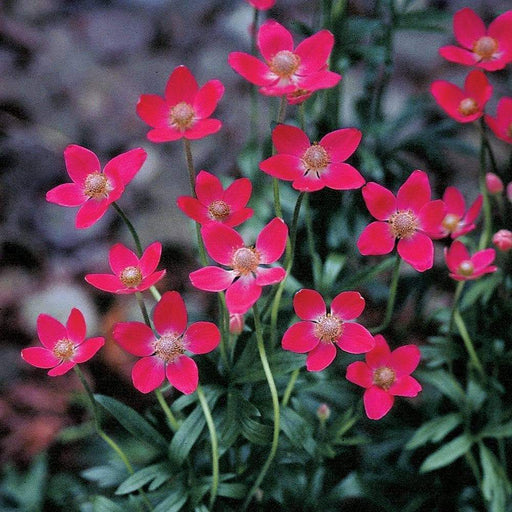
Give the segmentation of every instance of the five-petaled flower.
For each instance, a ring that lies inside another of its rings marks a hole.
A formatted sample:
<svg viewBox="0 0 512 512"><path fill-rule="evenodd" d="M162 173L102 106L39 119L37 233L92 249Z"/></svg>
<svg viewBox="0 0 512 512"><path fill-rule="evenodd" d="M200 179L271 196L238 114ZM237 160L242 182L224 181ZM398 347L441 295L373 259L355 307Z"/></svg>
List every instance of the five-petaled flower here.
<svg viewBox="0 0 512 512"><path fill-rule="evenodd" d="M147 156L146 152L140 147L121 154L109 161L103 171L97 156L91 151L83 147L74 144L68 146L64 152L64 157L67 171L73 182L59 185L46 193L46 201L68 207L80 207L76 217L76 228L87 228L91 226L101 218L107 210L109 205L120 198L124 191L125 187L134 177L144 163Z"/></svg>
<svg viewBox="0 0 512 512"><path fill-rule="evenodd" d="M182 138L191 139L199 139L218 132L222 125L221 121L210 118L224 92L224 87L219 80L210 80L200 89L196 80L188 68L182 65L177 67L170 75L165 90L164 98L157 95L141 95L136 108L138 116L153 128L147 135L148 139L153 142L162 142L178 140Z"/></svg>
<svg viewBox="0 0 512 512"><path fill-rule="evenodd" d="M466 211L464 198L461 192L455 187L447 187L443 195L443 201L446 207L446 212L440 227L442 237L449 236L453 239L460 237L475 229L475 222L481 210L483 198L480 194Z"/></svg>
<svg viewBox="0 0 512 512"><path fill-rule="evenodd" d="M228 62L235 71L250 82L260 87L259 91L264 95L275 96L287 95L298 90L313 91L333 87L340 81L341 76L327 69L327 64L334 42L333 34L327 30L323 30L303 40L295 49L292 35L285 27L273 20L269 20L260 27L257 37L257 46L264 59L265 63L250 54L239 52L233 52L229 55Z"/></svg>
<svg viewBox="0 0 512 512"><path fill-rule="evenodd" d="M486 104L492 95L492 86L483 72L479 70L473 70L467 75L463 90L450 82L440 80L436 81L431 84L431 92L439 106L444 109L447 114L458 122L467 123L474 121L482 116Z"/></svg>
<svg viewBox="0 0 512 512"><path fill-rule="evenodd" d="M380 335L375 335L375 347L365 355L366 362L360 361L351 363L347 368L346 379L353 383L366 388L363 398L364 405L367 416L371 419L376 420L380 419L387 414L393 405L395 396L414 397L423 389L418 381L410 375L418 366L420 359L420 352L417 346L411 344L403 346L391 351L384 337Z"/></svg>
<svg viewBox="0 0 512 512"><path fill-rule="evenodd" d="M459 281L474 280L485 274L495 272L498 268L491 264L495 258L495 249L489 248L476 252L471 256L465 245L460 240L455 240L449 248L445 248L445 257L446 263L450 272L449 276L455 280Z"/></svg>
<svg viewBox="0 0 512 512"><path fill-rule="evenodd" d="M110 249L109 256L109 264L114 274L89 274L85 276L85 280L93 286L101 290L117 294L129 294L146 290L152 286L165 275L166 270L155 271L159 263L162 249L160 242L155 242L148 246L140 258L132 251L120 243L116 244Z"/></svg>
<svg viewBox="0 0 512 512"><path fill-rule="evenodd" d="M86 324L83 314L77 309L73 307L65 325L49 315L39 314L37 321L37 331L39 339L43 346L26 348L21 351L22 358L31 365L40 368L50 368L47 375L54 376L63 375L77 364L82 363L92 358L95 354L104 344L104 337L98 337L86 339Z"/></svg>
<svg viewBox="0 0 512 512"><path fill-rule="evenodd" d="M293 304L296 315L303 320L292 325L284 334L282 340L283 349L299 353L308 353L306 364L308 371L321 371L331 364L336 355L336 344L341 349L349 353L357 354L367 352L373 348L375 344L374 339L368 330L361 325L351 321L360 316L365 306L364 298L358 292L352 291L341 292L333 299L329 314L324 300L319 292L309 289L302 289L295 294Z"/></svg>
<svg viewBox="0 0 512 512"><path fill-rule="evenodd" d="M135 388L144 393L152 391L161 385L166 375L171 385L186 394L194 393L198 384L198 369L194 360L186 354L186 350L195 354L208 353L216 348L220 340L220 332L216 325L210 322L196 322L187 327L187 312L185 304L179 293L175 291L165 292L153 311L153 323L158 336L146 324L139 322L124 322L116 324L113 331L113 336L117 343L127 351L132 354L143 358L136 362L132 370L132 378Z"/></svg>
<svg viewBox="0 0 512 512"><path fill-rule="evenodd" d="M293 181L292 186L298 190L312 192L327 187L338 190L358 189L366 182L359 172L344 161L354 153L358 146L362 136L360 131L354 128L339 129L324 136L319 143L312 144L306 134L300 129L294 126L281 124L272 131L272 138L277 154L261 162L260 169L270 175L284 180Z"/></svg>
<svg viewBox="0 0 512 512"><path fill-rule="evenodd" d="M454 35L460 46L444 46L439 49L440 55L449 61L465 65L478 67L490 71L502 69L512 60L512 10L506 12L499 16L486 28L481 18L471 8L463 8L455 13L453 23Z"/></svg>
<svg viewBox="0 0 512 512"><path fill-rule="evenodd" d="M195 287L202 290L216 292L226 290L226 305L231 314L235 313L244 314L251 308L261 295L262 286L274 284L283 280L286 274L285 270L279 266L267 268L260 265L273 263L281 257L285 249L288 232L286 224L279 218L274 218L262 230L258 236L254 247L246 246L241 236L232 228L223 224L215 223L208 224L202 227L201 232L206 249L211 258L220 264L231 268L227 270L216 266L206 266L190 274L190 280Z"/></svg>
<svg viewBox="0 0 512 512"><path fill-rule="evenodd" d="M425 172L416 169L399 189L396 198L389 190L378 184L373 182L368 183L362 190L363 197L369 211L378 221L370 224L363 230L357 242L357 246L363 255L381 255L389 253L393 250L396 238L398 240L397 248L399 256L416 270L422 272L433 267L434 248L431 237L439 237L440 225L445 216L445 206L442 200L430 201L431 192L428 178Z"/></svg>
<svg viewBox="0 0 512 512"><path fill-rule="evenodd" d="M485 115L485 122L498 138L512 145L512 97L504 97L499 100L497 107L497 114L495 118L489 115Z"/></svg>
<svg viewBox="0 0 512 512"><path fill-rule="evenodd" d="M201 171L196 178L195 190L197 198L186 196L182 196L177 199L177 205L186 215L202 225L212 222L220 222L232 227L238 226L253 215L253 210L245 207L253 190L250 180L246 178L236 179L225 191L217 177L205 171Z"/></svg>

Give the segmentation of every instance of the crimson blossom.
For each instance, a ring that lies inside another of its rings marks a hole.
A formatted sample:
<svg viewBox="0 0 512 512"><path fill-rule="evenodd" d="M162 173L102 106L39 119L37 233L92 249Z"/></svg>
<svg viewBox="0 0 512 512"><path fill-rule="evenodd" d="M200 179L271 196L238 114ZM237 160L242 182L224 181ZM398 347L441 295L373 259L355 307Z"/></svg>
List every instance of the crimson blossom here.
<svg viewBox="0 0 512 512"><path fill-rule="evenodd" d="M439 106L444 109L447 114L458 122L467 123L474 121L482 116L486 104L492 95L492 86L483 72L479 70L472 70L465 79L464 90L451 83L446 81L436 81L431 84L431 92Z"/></svg>
<svg viewBox="0 0 512 512"><path fill-rule="evenodd" d="M293 304L296 315L303 320L292 325L284 334L282 340L283 349L299 353L308 352L306 366L309 371L321 371L331 364L336 355L336 344L341 349L349 353L357 354L367 352L373 348L375 344L373 337L368 330L361 325L351 321L360 316L365 306L365 300L358 292L352 291L341 292L333 299L329 314L324 300L319 292L309 289L302 289L295 294Z"/></svg>
<svg viewBox="0 0 512 512"><path fill-rule="evenodd" d="M157 95L141 95L136 108L137 113L141 119L153 128L148 132L147 137L152 142L162 142L178 140L182 138L191 139L199 139L218 132L222 125L221 121L210 118L224 92L224 85L218 80L210 80L200 89L196 80L188 68L181 65L172 72L168 80L163 98Z"/></svg>
<svg viewBox="0 0 512 512"><path fill-rule="evenodd" d="M495 118L489 115L485 115L485 122L498 138L512 145L512 97L504 97L499 100L497 107L497 114Z"/></svg>
<svg viewBox="0 0 512 512"><path fill-rule="evenodd" d="M293 182L292 187L298 190L312 192L327 187L337 190L359 189L366 181L352 165L343 162L352 155L359 145L362 135L360 131L354 128L339 129L324 136L319 143L312 144L306 134L300 129L294 126L281 124L272 131L272 138L277 154L261 162L260 169L273 177Z"/></svg>
<svg viewBox="0 0 512 512"><path fill-rule="evenodd" d="M164 276L166 272L165 270L155 271L159 263L161 255L162 247L159 242L155 242L146 248L139 260L135 253L123 245L119 243L113 246L109 253L109 263L114 274L89 274L85 276L85 280L94 287L107 292L118 294L129 294L146 290L152 286Z"/></svg>
<svg viewBox="0 0 512 512"><path fill-rule="evenodd" d="M134 364L132 371L132 380L135 388L144 393L152 391L161 385L166 376L171 385L185 394L191 394L196 390L198 383L198 369L194 360L186 354L186 350L195 354L208 353L216 348L220 340L220 332L216 325L210 322L195 322L187 328L188 318L186 307L182 298L177 291L165 292L155 307L153 315L153 321L155 329L159 336L155 335L152 329L142 322L124 322L116 324L113 331L114 340L124 349L135 356L143 357Z"/></svg>
<svg viewBox="0 0 512 512"><path fill-rule="evenodd" d="M246 246L241 236L233 229L223 224L217 223L207 224L200 229L206 249L211 258L217 262L230 268L229 270L214 266L207 266L193 272L189 276L192 283L196 288L207 291L218 292L226 290L226 304L230 314L244 314L251 308L261 295L262 286L278 283L285 278L286 272L281 266L266 268L260 265L273 263L281 257L285 249L288 232L286 224L279 218L274 218L262 230L256 240L255 247Z"/></svg>
<svg viewBox="0 0 512 512"><path fill-rule="evenodd" d="M93 357L104 344L104 337L98 337L86 339L86 323L83 315L78 309L72 308L65 326L50 315L40 314L37 320L37 331L39 339L43 346L26 348L21 351L22 358L28 363L39 368L50 368L48 376L59 376L66 373L77 364L82 363Z"/></svg>
<svg viewBox="0 0 512 512"><path fill-rule="evenodd" d="M269 20L260 26L257 37L257 46L264 59L264 62L249 54L241 52L231 52L227 61L233 69L248 81L260 87L260 93L270 96L278 96L287 95L298 90L313 91L333 87L341 80L341 75L327 70L328 59L334 44L334 36L327 30L322 30L302 41L295 49L292 35L284 26L273 20Z"/></svg>
<svg viewBox="0 0 512 512"><path fill-rule="evenodd" d="M455 240L448 249L445 247L445 257L446 263L450 272L449 276L455 280L459 281L474 280L485 274L495 272L498 267L490 264L495 260L495 250L490 248L479 251L470 256L469 252L462 242Z"/></svg>
<svg viewBox="0 0 512 512"><path fill-rule="evenodd" d="M66 169L73 182L59 185L46 193L46 201L68 207L80 207L76 217L75 227L82 229L90 227L104 215L109 205L120 198L126 186L134 177L146 160L147 154L142 148L137 148L121 154L110 160L102 171L98 157L91 151L81 146L72 144L65 149L64 154Z"/></svg>
<svg viewBox="0 0 512 512"><path fill-rule="evenodd" d="M387 254L393 250L396 238L398 239L397 250L400 257L412 266L415 270L422 272L433 267L434 251L432 237L439 237L441 223L445 216L445 206L442 200L430 201L431 192L427 174L420 170L415 170L399 189L396 198L389 190L378 184L373 182L368 183L362 190L364 200L369 211L379 221L370 223L363 231L357 242L357 246L362 255L380 255Z"/></svg>
<svg viewBox="0 0 512 512"><path fill-rule="evenodd" d="M375 347L365 355L366 362L360 361L351 363L347 368L346 379L353 383L366 388L363 397L365 411L369 419L378 420L385 416L393 406L395 396L414 397L423 389L420 383L410 375L418 366L420 359L420 352L417 346L411 344L403 346L391 351L386 341L382 335L375 335Z"/></svg>
<svg viewBox="0 0 512 512"><path fill-rule="evenodd" d="M512 60L512 11L508 11L499 16L486 28L481 18L471 8L463 8L455 13L453 21L453 28L455 37L460 46L444 46L439 49L439 54L449 61L469 66L475 66L490 71L502 69Z"/></svg>
<svg viewBox="0 0 512 512"><path fill-rule="evenodd" d="M465 202L463 195L456 187L447 187L443 195L442 199L446 207L446 213L440 227L442 235L442 237L449 236L453 239L460 237L475 229L475 222L481 210L483 199L480 194L466 211Z"/></svg>
<svg viewBox="0 0 512 512"><path fill-rule="evenodd" d="M246 207L252 191L252 185L249 179L245 178L236 179L225 191L217 177L205 171L200 171L196 179L195 190L197 198L186 196L182 196L177 199L177 205L186 215L202 225L212 222L220 222L232 227L238 226L253 215L253 210Z"/></svg>
<svg viewBox="0 0 512 512"><path fill-rule="evenodd" d="M252 6L259 10L267 10L274 6L276 0L247 0L248 3Z"/></svg>

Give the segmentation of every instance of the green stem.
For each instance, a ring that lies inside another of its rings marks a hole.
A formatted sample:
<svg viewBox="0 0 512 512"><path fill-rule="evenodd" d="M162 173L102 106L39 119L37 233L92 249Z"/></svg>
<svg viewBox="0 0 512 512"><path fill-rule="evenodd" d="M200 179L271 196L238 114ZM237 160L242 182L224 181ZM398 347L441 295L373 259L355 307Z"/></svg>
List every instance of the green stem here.
<svg viewBox="0 0 512 512"><path fill-rule="evenodd" d="M454 296L450 317L448 331L448 336L450 336L453 331L454 324L455 320L455 314L458 310L458 306L459 302L463 289L465 285L465 281L459 281L457 285L456 290Z"/></svg>
<svg viewBox="0 0 512 512"><path fill-rule="evenodd" d="M123 221L129 230L134 240L137 249L137 253L139 258L142 256L143 252L142 246L138 235L133 225L124 212L115 201L112 205Z"/></svg>
<svg viewBox="0 0 512 512"><path fill-rule="evenodd" d="M286 407L291 396L294 386L299 375L300 369L297 369L292 372L288 384L286 388L282 399L281 404L282 407Z"/></svg>
<svg viewBox="0 0 512 512"><path fill-rule="evenodd" d="M315 242L311 212L309 197L308 194L305 199L305 216L304 214L306 228L307 238L308 247L312 263L313 279L314 288L317 289L319 280L321 276L322 270L322 263L320 257L317 252L315 246Z"/></svg>
<svg viewBox="0 0 512 512"><path fill-rule="evenodd" d="M483 119L481 119L480 127L481 129L481 140L479 164L479 186L483 199L483 229L480 237L478 246L479 250L486 248L490 243L492 227L492 214L489 193L487 189L485 177L486 173L486 128Z"/></svg>
<svg viewBox="0 0 512 512"><path fill-rule="evenodd" d="M256 303L253 307L254 320L257 343L260 358L268 384L272 399L274 418L273 438L270 452L266 460L248 494L242 508L243 511L247 510L253 496L259 487L265 476L275 456L278 446L280 426L280 410L279 399L277 390L268 360L265 349L262 327L258 310Z"/></svg>
<svg viewBox="0 0 512 512"><path fill-rule="evenodd" d="M165 399L161 390L158 387L155 391L155 394L159 403L167 418L170 427L173 432L177 431L179 427L179 423L172 412Z"/></svg>
<svg viewBox="0 0 512 512"><path fill-rule="evenodd" d="M195 179L196 179L191 148L191 144L189 139L183 138L185 154L190 185L191 193L194 198L196 198L195 185Z"/></svg>
<svg viewBox="0 0 512 512"><path fill-rule="evenodd" d="M477 370L482 378L485 378L485 373L482 365L479 359L475 349L472 341L470 337L465 324L459 311L457 309L454 314L454 319L460 334L463 340L466 349L473 365Z"/></svg>
<svg viewBox="0 0 512 512"><path fill-rule="evenodd" d="M224 292L218 292L219 314L219 321L221 334L221 338L219 346L221 354L221 357L226 367L230 366L227 354L227 341L229 337L229 313L227 308L226 303Z"/></svg>
<svg viewBox="0 0 512 512"><path fill-rule="evenodd" d="M200 385L197 388L198 397L206 420L210 436L212 455L212 484L210 492L210 498L209 507L212 511L217 493L219 481L219 456L217 436L215 425L206 398Z"/></svg>
<svg viewBox="0 0 512 512"><path fill-rule="evenodd" d="M143 297L141 292L136 292L135 295L140 309L143 316L144 321L147 326L151 328L151 323L149 315L146 307L144 301Z"/></svg>
<svg viewBox="0 0 512 512"><path fill-rule="evenodd" d="M370 329L371 334L377 334L381 332L387 328L391 320L392 315L396 298L398 284L400 271L401 261L402 261L397 251L390 287L390 288L386 310L384 319L380 325L374 328Z"/></svg>

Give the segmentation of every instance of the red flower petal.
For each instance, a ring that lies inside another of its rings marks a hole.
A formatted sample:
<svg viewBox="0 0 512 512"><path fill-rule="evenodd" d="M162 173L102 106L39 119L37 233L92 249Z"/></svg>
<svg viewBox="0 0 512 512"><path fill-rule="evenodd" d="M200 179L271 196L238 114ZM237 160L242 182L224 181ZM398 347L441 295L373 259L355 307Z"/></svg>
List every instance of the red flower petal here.
<svg viewBox="0 0 512 512"><path fill-rule="evenodd" d="M289 181L298 179L303 175L304 171L301 166L301 161L299 157L287 154L279 154L268 158L259 164L259 168L264 172L276 178Z"/></svg>
<svg viewBox="0 0 512 512"><path fill-rule="evenodd" d="M367 329L357 323L348 322L343 324L343 332L341 337L336 342L339 347L346 352L354 354L366 353L373 349L375 345L375 342L373 337Z"/></svg>
<svg viewBox="0 0 512 512"><path fill-rule="evenodd" d="M128 288L121 282L117 276L110 274L89 274L85 276L85 281L91 285L103 291L111 293L134 293L138 290L135 288Z"/></svg>
<svg viewBox="0 0 512 512"><path fill-rule="evenodd" d="M469 224L473 223L475 221L479 214L482 206L483 200L483 196L479 195L475 200L468 210L465 217L465 222Z"/></svg>
<svg viewBox="0 0 512 512"><path fill-rule="evenodd" d="M79 229L84 229L89 227L99 220L100 220L107 210L110 203L108 200L103 200L99 201L92 199L86 201L78 212L76 218L75 223L75 227Z"/></svg>
<svg viewBox="0 0 512 512"><path fill-rule="evenodd" d="M66 373L73 368L76 364L74 361L70 360L71 361L65 361L60 364L49 370L48 375L52 377L59 376L60 376Z"/></svg>
<svg viewBox="0 0 512 512"><path fill-rule="evenodd" d="M331 343L326 343L320 342L308 355L306 361L306 366L308 371L320 371L324 369L330 365L334 359L336 355L336 346Z"/></svg>
<svg viewBox="0 0 512 512"><path fill-rule="evenodd" d="M446 210L447 214L453 214L461 218L463 217L465 210L465 203L464 198L461 192L455 187L447 187L443 195L443 201L446 206Z"/></svg>
<svg viewBox="0 0 512 512"><path fill-rule="evenodd" d="M344 163L331 163L321 175L321 178L327 187L337 190L351 190L359 188L365 184L365 180L359 172L351 165Z"/></svg>
<svg viewBox="0 0 512 512"><path fill-rule="evenodd" d="M162 335L171 333L174 334L181 334L186 330L188 319L186 307L183 299L179 293L175 291L171 291L163 294L160 300L157 304L154 311L153 318L154 327L158 333Z"/></svg>
<svg viewBox="0 0 512 512"><path fill-rule="evenodd" d="M65 326L54 318L46 314L40 314L37 319L37 331L39 339L45 348L53 349L58 340L67 338L67 330Z"/></svg>
<svg viewBox="0 0 512 512"><path fill-rule="evenodd" d="M122 322L116 324L113 331L113 336L115 340L123 349L132 354L138 356L151 356L155 351L153 344L155 340L155 336L151 328L141 322Z"/></svg>
<svg viewBox="0 0 512 512"><path fill-rule="evenodd" d="M286 277L286 272L284 268L280 267L265 268L259 267L256 272L256 285L261 286L271 285L282 281Z"/></svg>
<svg viewBox="0 0 512 512"><path fill-rule="evenodd" d="M183 213L197 222L201 225L212 221L213 220L209 217L207 208L197 199L192 197L186 196L180 196L177 200L177 205Z"/></svg>
<svg viewBox="0 0 512 512"><path fill-rule="evenodd" d="M46 193L46 201L57 204L61 206L72 207L80 206L89 199L84 193L83 186L75 183L65 183L53 188Z"/></svg>
<svg viewBox="0 0 512 512"><path fill-rule="evenodd" d="M358 292L352 291L346 291L339 294L334 298L331 304L331 312L345 321L354 319L360 316L364 309L365 305L365 300Z"/></svg>
<svg viewBox="0 0 512 512"><path fill-rule="evenodd" d="M411 265L416 270L420 272L430 269L433 265L434 249L432 240L426 235L422 233L417 232L410 239L399 239L397 246L397 250L402 259Z"/></svg>
<svg viewBox="0 0 512 512"><path fill-rule="evenodd" d="M449 82L440 80L432 83L431 86L431 92L439 106L444 109L449 116L460 122L471 122L481 115L481 111L477 111L475 114L469 115L463 115L459 110L460 103L469 96L464 91L455 85Z"/></svg>
<svg viewBox="0 0 512 512"><path fill-rule="evenodd" d="M252 192L252 185L250 180L246 178L240 178L232 182L223 193L222 198L227 204L229 204L232 210L238 210L245 207L249 200Z"/></svg>
<svg viewBox="0 0 512 512"><path fill-rule="evenodd" d="M495 250L491 248L476 252L471 259L474 265L476 271L480 270L485 267L489 265L494 261L495 257Z"/></svg>
<svg viewBox="0 0 512 512"><path fill-rule="evenodd" d="M244 243L242 237L232 228L223 224L217 223L213 223L201 227L201 233L207 252L214 261L223 265L230 266L234 252L238 249L244 247Z"/></svg>
<svg viewBox="0 0 512 512"><path fill-rule="evenodd" d="M222 184L216 176L206 171L203 170L197 175L195 189L198 200L207 207L209 205L214 201L223 199L224 190L223 189Z"/></svg>
<svg viewBox="0 0 512 512"><path fill-rule="evenodd" d="M285 332L282 339L282 348L297 353L305 353L314 349L320 341L314 334L315 323L308 321L298 322L289 327Z"/></svg>
<svg viewBox="0 0 512 512"><path fill-rule="evenodd" d="M357 361L348 365L346 375L346 379L351 382L362 387L367 388L371 387L373 384L373 373L365 363L361 361Z"/></svg>
<svg viewBox="0 0 512 512"><path fill-rule="evenodd" d="M270 71L267 65L255 57L246 53L238 52L233 52L229 54L228 61L229 65L240 75L251 83L259 86L263 86L273 82L273 78L269 78Z"/></svg>
<svg viewBox="0 0 512 512"><path fill-rule="evenodd" d="M310 172L305 175L299 177L293 181L292 185L294 189L301 191L314 192L323 189L325 185L324 181L313 172Z"/></svg>
<svg viewBox="0 0 512 512"><path fill-rule="evenodd" d="M481 109L483 109L485 105L492 95L493 88L486 76L481 70L473 70L467 75L465 82L465 90L467 94L475 100Z"/></svg>
<svg viewBox="0 0 512 512"><path fill-rule="evenodd" d="M357 148L362 138L362 133L358 130L354 128L346 128L344 129L339 129L324 136L319 143L328 153L330 162L343 162L353 154Z"/></svg>
<svg viewBox="0 0 512 512"><path fill-rule="evenodd" d="M228 288L226 292L226 302L229 313L237 313L244 314L251 308L261 295L262 288L256 284L254 277L250 276L242 276L232 284Z"/></svg>
<svg viewBox="0 0 512 512"><path fill-rule="evenodd" d="M476 65L478 56L471 51L455 46L448 45L443 47L439 48L438 53L444 58L448 61L470 66Z"/></svg>
<svg viewBox="0 0 512 512"><path fill-rule="evenodd" d="M272 136L272 140L277 152L278 153L292 155L301 158L309 147L312 145L308 137L303 130L291 125L280 124L273 129Z"/></svg>
<svg viewBox="0 0 512 512"><path fill-rule="evenodd" d="M136 148L115 157L106 164L104 171L105 175L109 175L114 171L121 179L125 186L133 179L144 163L147 157L147 154L145 150L141 148Z"/></svg>
<svg viewBox="0 0 512 512"><path fill-rule="evenodd" d="M254 211L250 208L244 208L231 214L224 222L227 226L234 227L240 225L248 219L253 216Z"/></svg>
<svg viewBox="0 0 512 512"><path fill-rule="evenodd" d="M362 192L363 198L368 209L372 216L379 220L383 221L388 220L391 215L397 210L397 202L395 196L386 188L374 182L369 182L363 187Z"/></svg>
<svg viewBox="0 0 512 512"><path fill-rule="evenodd" d="M149 131L147 135L148 140L152 142L158 143L178 140L184 137L184 132L175 129L169 126L170 127L160 127Z"/></svg>
<svg viewBox="0 0 512 512"><path fill-rule="evenodd" d="M83 185L86 177L90 174L96 172L101 172L101 165L96 155L91 151L81 146L72 144L66 147L64 151L64 156L66 168L69 175L74 182L78 184Z"/></svg>
<svg viewBox="0 0 512 512"><path fill-rule="evenodd" d="M375 347L371 351L366 354L366 361L370 369L374 370L380 367L388 365L389 357L391 352L388 345L386 341L382 335L376 335L374 338L375 343Z"/></svg>
<svg viewBox="0 0 512 512"><path fill-rule="evenodd" d="M320 317L326 315L326 305L322 296L318 291L310 289L302 289L295 294L293 300L293 304L296 315L303 320L316 320Z"/></svg>
<svg viewBox="0 0 512 512"><path fill-rule="evenodd" d="M144 94L140 96L136 108L137 115L151 127L163 126L167 126L169 121L169 107L163 98L157 95Z"/></svg>
<svg viewBox="0 0 512 512"><path fill-rule="evenodd" d="M396 349L390 354L389 363L393 370L395 371L397 378L402 376L411 374L417 367L419 363L421 355L420 351L416 345L406 345Z"/></svg>
<svg viewBox="0 0 512 512"><path fill-rule="evenodd" d="M118 243L111 247L109 254L109 264L112 270L116 275L120 275L125 268L131 266L139 267L139 259L134 252L129 249L122 244Z"/></svg>
<svg viewBox="0 0 512 512"><path fill-rule="evenodd" d="M380 255L387 254L393 250L395 242L395 239L392 235L388 224L385 222L376 221L368 225L361 234L357 242L357 247L362 255Z"/></svg>
<svg viewBox="0 0 512 512"><path fill-rule="evenodd" d="M210 118L206 119L201 119L197 120L193 126L182 133L184 137L190 140L194 140L202 138L213 134L217 132L221 129L222 125L221 121L215 119Z"/></svg>
<svg viewBox="0 0 512 512"><path fill-rule="evenodd" d="M169 106L173 106L180 102L184 102L192 105L198 90L198 85L196 80L193 75L187 67L182 64L174 69L169 78L165 90L165 98Z"/></svg>
<svg viewBox="0 0 512 512"><path fill-rule="evenodd" d="M167 365L166 370L167 380L177 389L185 394L191 394L196 390L198 383L198 369L196 364L192 359L187 356L182 355L175 361Z"/></svg>
<svg viewBox="0 0 512 512"><path fill-rule="evenodd" d="M206 322L196 322L189 326L189 327L184 334L183 340L187 349L195 354L204 354L210 352L216 348L220 342L221 336L220 332L217 326L210 322Z"/></svg>
<svg viewBox="0 0 512 512"><path fill-rule="evenodd" d="M96 337L94 338L90 338L86 340L77 347L75 353L72 360L76 363L82 363L92 358L100 348L104 345L105 341L104 337Z"/></svg>
<svg viewBox="0 0 512 512"><path fill-rule="evenodd" d="M481 37L486 35L486 28L480 17L470 8L463 8L455 13L453 23L454 34L458 43L465 48L472 50L474 43Z"/></svg>
<svg viewBox="0 0 512 512"><path fill-rule="evenodd" d="M391 395L395 396L414 397L422 390L422 387L418 381L414 378L409 375L405 375L395 381L388 391Z"/></svg>
<svg viewBox="0 0 512 512"><path fill-rule="evenodd" d="M372 386L365 391L363 398L366 415L371 419L378 420L385 416L391 409L394 403L394 397L382 389L376 386Z"/></svg>
<svg viewBox="0 0 512 512"><path fill-rule="evenodd" d="M141 272L143 277L148 276L154 272L160 261L162 247L161 243L157 241L153 243L145 249L138 263Z"/></svg>
<svg viewBox="0 0 512 512"><path fill-rule="evenodd" d="M135 290L140 291L144 291L148 289L154 285L156 283L163 278L166 273L166 270L160 270L162 271L155 272L144 278L140 284L140 285L135 288ZM132 292L127 292L130 293Z"/></svg>
<svg viewBox="0 0 512 512"><path fill-rule="evenodd" d="M467 249L463 243L457 240L450 245L449 249L445 249L445 258L448 268L453 272L457 272L459 266L462 261L471 259L469 253Z"/></svg>
<svg viewBox="0 0 512 512"><path fill-rule="evenodd" d="M445 203L441 200L435 200L427 203L422 207L418 215L421 223L421 228L429 235L437 236L440 232L442 228L441 224L447 213Z"/></svg>
<svg viewBox="0 0 512 512"><path fill-rule="evenodd" d="M397 206L398 210L405 210L410 209L417 214L426 202L430 201L431 191L427 174L424 172L419 170L415 170L398 190L397 197Z"/></svg>
<svg viewBox="0 0 512 512"><path fill-rule="evenodd" d="M190 273L189 277L192 284L195 287L202 290L207 291L217 292L225 290L229 287L237 275L234 271L230 271L214 266L207 266Z"/></svg>
<svg viewBox="0 0 512 512"><path fill-rule="evenodd" d="M164 363L160 358L151 356L152 357L145 357L136 362L132 370L132 380L135 388L144 393L148 393L159 387L163 382L165 375L165 367Z"/></svg>
<svg viewBox="0 0 512 512"><path fill-rule="evenodd" d="M38 368L51 368L59 364L60 359L55 356L52 351L47 348L43 347L30 347L28 348L22 349L21 354L22 358L28 363Z"/></svg>
<svg viewBox="0 0 512 512"><path fill-rule="evenodd" d="M308 74L321 69L326 65L334 44L334 38L332 33L327 30L322 30L305 39L296 47L295 52L301 59L301 64L298 71L299 75Z"/></svg>
<svg viewBox="0 0 512 512"><path fill-rule="evenodd" d="M84 317L82 313L77 309L73 308L68 318L66 325L67 333L67 337L77 345L83 342L85 338L86 334L86 325Z"/></svg>
<svg viewBox="0 0 512 512"><path fill-rule="evenodd" d="M266 264L272 263L279 259L285 250L288 233L288 228L282 219L276 217L269 222L261 231L256 240L255 247L260 256L260 262Z"/></svg>
<svg viewBox="0 0 512 512"><path fill-rule="evenodd" d="M260 27L257 38L257 45L262 55L266 61L270 61L277 52L284 50L292 51L294 45L292 35L284 26L273 20L268 20Z"/></svg>
<svg viewBox="0 0 512 512"><path fill-rule="evenodd" d="M193 107L198 118L204 119L210 116L216 108L219 101L222 97L224 93L224 85L218 80L209 80L204 86L200 88L194 100Z"/></svg>

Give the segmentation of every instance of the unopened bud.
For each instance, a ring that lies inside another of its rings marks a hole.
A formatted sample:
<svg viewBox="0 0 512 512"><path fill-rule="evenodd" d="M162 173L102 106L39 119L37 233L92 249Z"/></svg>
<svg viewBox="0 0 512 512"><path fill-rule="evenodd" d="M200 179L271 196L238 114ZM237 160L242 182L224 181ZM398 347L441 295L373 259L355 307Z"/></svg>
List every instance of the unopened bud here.
<svg viewBox="0 0 512 512"><path fill-rule="evenodd" d="M495 233L492 238L493 243L499 250L504 252L509 251L512 247L512 232L506 229L502 229Z"/></svg>
<svg viewBox="0 0 512 512"><path fill-rule="evenodd" d="M506 188L506 195L508 200L512 203L512 182L509 182Z"/></svg>
<svg viewBox="0 0 512 512"><path fill-rule="evenodd" d="M487 173L485 177L486 185L488 191L492 194L499 194L504 190L504 186L502 180L496 174L492 173Z"/></svg>
<svg viewBox="0 0 512 512"><path fill-rule="evenodd" d="M233 313L235 314L230 314L229 319L229 330L231 334L236 334L236 335L240 334L243 330L244 326L244 316L243 314L239 314Z"/></svg>
<svg viewBox="0 0 512 512"><path fill-rule="evenodd" d="M317 416L321 423L325 423L329 418L331 413L331 409L329 407L326 403L322 403L317 409L317 413L316 411Z"/></svg>

